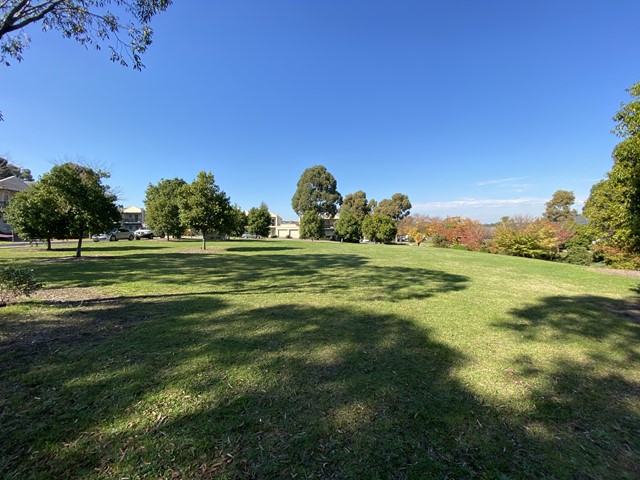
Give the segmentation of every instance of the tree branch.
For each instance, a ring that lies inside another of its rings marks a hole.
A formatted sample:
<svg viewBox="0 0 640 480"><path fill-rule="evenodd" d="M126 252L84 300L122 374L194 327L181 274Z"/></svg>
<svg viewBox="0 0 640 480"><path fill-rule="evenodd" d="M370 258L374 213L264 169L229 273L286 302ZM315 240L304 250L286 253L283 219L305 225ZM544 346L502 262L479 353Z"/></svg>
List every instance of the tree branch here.
<svg viewBox="0 0 640 480"><path fill-rule="evenodd" d="M30 24L38 21L42 19L65 0L49 0L38 5L32 6L29 5L29 0L21 0L8 12L0 28L0 38L6 34L21 29Z"/></svg>

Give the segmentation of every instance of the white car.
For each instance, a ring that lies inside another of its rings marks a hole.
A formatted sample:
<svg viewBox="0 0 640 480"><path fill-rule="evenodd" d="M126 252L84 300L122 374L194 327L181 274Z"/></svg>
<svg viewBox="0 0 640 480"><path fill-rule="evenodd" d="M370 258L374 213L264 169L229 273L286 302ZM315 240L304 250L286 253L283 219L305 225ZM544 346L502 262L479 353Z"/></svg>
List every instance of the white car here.
<svg viewBox="0 0 640 480"><path fill-rule="evenodd" d="M94 235L92 238L94 242L105 241L130 240L134 240L134 234L129 230L125 228L115 228L107 233Z"/></svg>
<svg viewBox="0 0 640 480"><path fill-rule="evenodd" d="M153 239L155 235L154 234L153 230L152 230L148 228L142 228L135 231L134 234L136 240L141 240L139 239L144 238Z"/></svg>

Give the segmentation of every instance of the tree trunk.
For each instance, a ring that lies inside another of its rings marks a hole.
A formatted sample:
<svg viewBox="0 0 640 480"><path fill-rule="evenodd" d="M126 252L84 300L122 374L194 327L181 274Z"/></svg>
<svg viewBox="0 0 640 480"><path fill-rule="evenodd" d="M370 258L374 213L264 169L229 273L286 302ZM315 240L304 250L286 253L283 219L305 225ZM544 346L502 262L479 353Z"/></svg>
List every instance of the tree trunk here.
<svg viewBox="0 0 640 480"><path fill-rule="evenodd" d="M78 258L82 257L81 256L81 250L82 246L83 234L79 234L81 235L78 235L78 241L76 253L75 257Z"/></svg>
<svg viewBox="0 0 640 480"><path fill-rule="evenodd" d="M48 251L52 250L51 243L51 239L49 238L46 239L47 245L47 251Z"/></svg>
<svg viewBox="0 0 640 480"><path fill-rule="evenodd" d="M202 234L203 238L202 249L205 250L206 250L206 240L207 232L203 231Z"/></svg>

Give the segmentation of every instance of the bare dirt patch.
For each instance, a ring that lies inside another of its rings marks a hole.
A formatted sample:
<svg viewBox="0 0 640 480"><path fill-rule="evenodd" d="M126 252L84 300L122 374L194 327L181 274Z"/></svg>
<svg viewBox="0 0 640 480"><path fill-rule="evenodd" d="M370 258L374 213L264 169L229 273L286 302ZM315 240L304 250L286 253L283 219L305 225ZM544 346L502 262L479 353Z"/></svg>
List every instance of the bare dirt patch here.
<svg viewBox="0 0 640 480"><path fill-rule="evenodd" d="M108 298L108 296L103 293L101 293L99 289L91 287L70 287L68 288L48 288L38 291L32 295L32 298L50 303L82 302Z"/></svg>
<svg viewBox="0 0 640 480"><path fill-rule="evenodd" d="M640 271L636 270L615 269L609 268L591 268L591 270L611 275L615 275L628 277L633 278L640 278Z"/></svg>

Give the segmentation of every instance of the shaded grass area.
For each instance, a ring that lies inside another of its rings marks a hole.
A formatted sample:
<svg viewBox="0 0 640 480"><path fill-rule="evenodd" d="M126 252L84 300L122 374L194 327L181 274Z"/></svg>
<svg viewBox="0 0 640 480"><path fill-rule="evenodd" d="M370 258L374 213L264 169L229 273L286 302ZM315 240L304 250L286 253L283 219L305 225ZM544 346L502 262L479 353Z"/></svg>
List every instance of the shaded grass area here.
<svg viewBox="0 0 640 480"><path fill-rule="evenodd" d="M640 476L639 329L630 279L613 278L579 268L477 254L424 249L295 242L214 242L212 252L197 253L188 242L98 246L81 261L60 260L61 252L0 252L4 259L32 265L51 288L42 298L0 311L0 426L0 470L5 478L572 478L636 478Z"/></svg>

